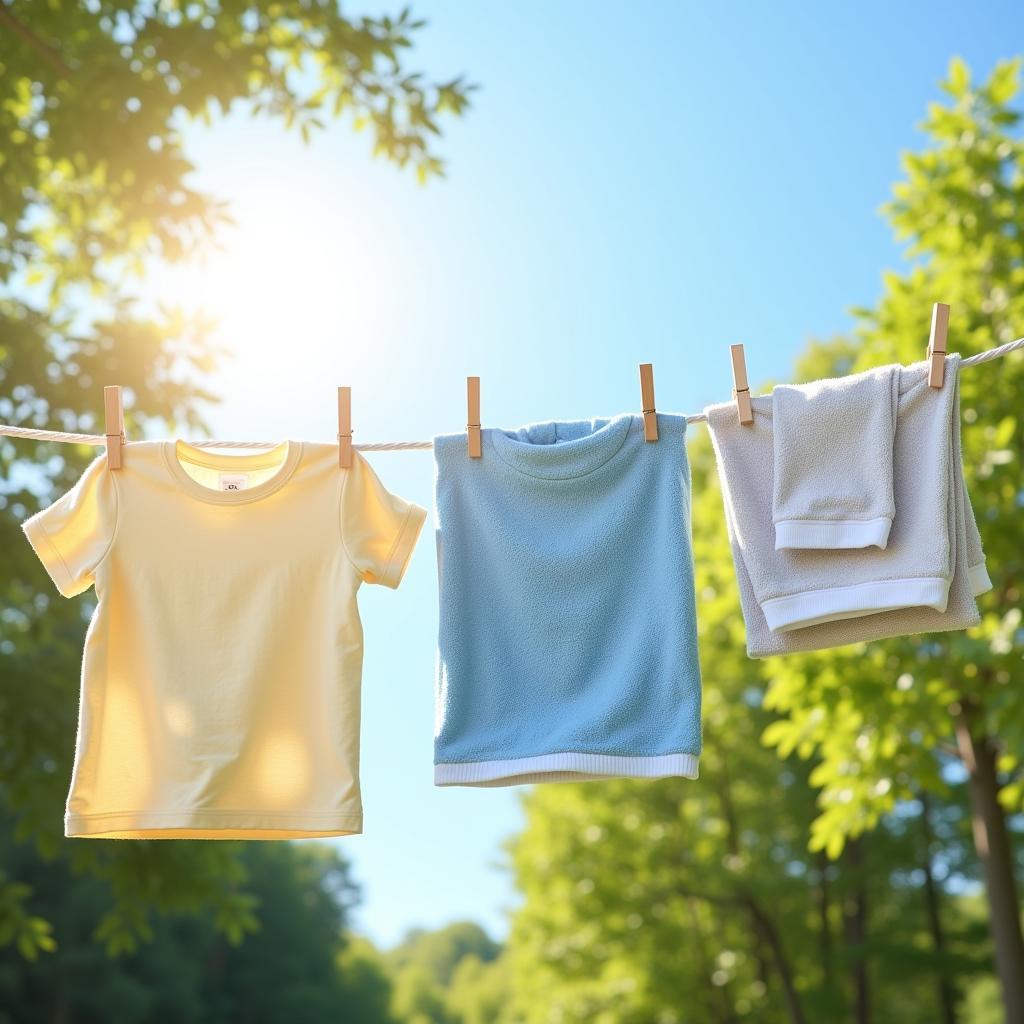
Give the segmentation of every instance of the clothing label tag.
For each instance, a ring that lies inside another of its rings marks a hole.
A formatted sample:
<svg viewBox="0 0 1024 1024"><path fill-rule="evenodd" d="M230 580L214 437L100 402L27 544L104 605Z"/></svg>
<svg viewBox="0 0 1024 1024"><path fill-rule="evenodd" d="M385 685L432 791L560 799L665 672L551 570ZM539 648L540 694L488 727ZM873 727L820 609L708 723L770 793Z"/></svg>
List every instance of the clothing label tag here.
<svg viewBox="0 0 1024 1024"><path fill-rule="evenodd" d="M218 474L219 489L225 491L243 490L247 487L249 479L249 473L227 473L223 472Z"/></svg>

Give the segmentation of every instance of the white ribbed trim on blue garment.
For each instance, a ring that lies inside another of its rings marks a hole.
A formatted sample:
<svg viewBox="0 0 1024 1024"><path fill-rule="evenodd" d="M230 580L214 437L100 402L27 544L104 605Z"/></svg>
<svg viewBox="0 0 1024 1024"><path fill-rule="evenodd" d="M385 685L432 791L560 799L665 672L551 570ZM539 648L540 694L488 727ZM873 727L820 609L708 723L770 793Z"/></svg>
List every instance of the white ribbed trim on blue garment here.
<svg viewBox="0 0 1024 1024"><path fill-rule="evenodd" d="M656 778L679 776L691 779L697 779L699 758L695 754L679 753L645 756L626 756L576 752L559 752L522 758L472 762L449 762L435 764L434 783L438 786L456 785L491 786L596 780L619 777Z"/></svg>

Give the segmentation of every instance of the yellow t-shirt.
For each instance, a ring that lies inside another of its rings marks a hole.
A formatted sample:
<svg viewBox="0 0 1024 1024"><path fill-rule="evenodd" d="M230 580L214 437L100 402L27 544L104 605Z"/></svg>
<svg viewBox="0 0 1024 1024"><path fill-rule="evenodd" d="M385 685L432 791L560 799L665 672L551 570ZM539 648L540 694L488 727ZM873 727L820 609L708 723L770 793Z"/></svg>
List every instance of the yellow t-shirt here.
<svg viewBox="0 0 1024 1024"><path fill-rule="evenodd" d="M353 834L363 831L358 769L363 634L356 602L361 581L399 586L427 511L388 492L358 451L349 470L339 468L336 444L287 441L258 454L219 454L177 440L132 442L124 448L122 469L110 471L103 453L90 463L72 489L21 525L60 593L70 598L95 585L97 604L85 637L76 753L65 817L65 835L100 838L220 838L275 839Z"/></svg>

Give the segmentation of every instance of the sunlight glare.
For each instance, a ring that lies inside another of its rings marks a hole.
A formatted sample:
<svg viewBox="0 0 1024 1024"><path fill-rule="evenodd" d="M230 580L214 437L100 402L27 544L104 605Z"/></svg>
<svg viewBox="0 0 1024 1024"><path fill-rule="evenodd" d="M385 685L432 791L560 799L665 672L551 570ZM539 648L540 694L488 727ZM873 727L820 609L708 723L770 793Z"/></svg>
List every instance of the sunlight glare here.
<svg viewBox="0 0 1024 1024"><path fill-rule="evenodd" d="M344 357L346 367L369 357L366 344L352 345L348 340L368 338L392 279L385 268L395 268L386 251L387 244L368 209L373 203L359 203L318 181L304 183L317 187L267 187L266 181L230 196L230 210L236 224L221 228L217 247L187 265L161 268L150 277L148 290L157 300L209 315L216 323L214 341L232 352L234 366L246 376L257 370L265 377L269 360L293 365L296 360Z"/></svg>

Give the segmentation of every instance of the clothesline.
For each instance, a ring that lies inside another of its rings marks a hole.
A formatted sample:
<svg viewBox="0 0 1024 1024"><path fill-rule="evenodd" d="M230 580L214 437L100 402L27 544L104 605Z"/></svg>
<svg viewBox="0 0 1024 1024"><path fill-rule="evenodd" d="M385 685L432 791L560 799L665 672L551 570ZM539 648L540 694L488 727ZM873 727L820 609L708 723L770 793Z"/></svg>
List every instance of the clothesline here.
<svg viewBox="0 0 1024 1024"><path fill-rule="evenodd" d="M102 447L106 442L105 435L51 431L0 424L0 435L37 440L97 445ZM361 443L353 444L353 448L362 451L384 451L429 450L433 449L433 441L394 441ZM960 365L964 367L978 365L1001 357L1015 350L1024 348L1024 337L963 359ZM279 441L227 441L206 439L192 442L196 447L249 448L275 447ZM687 424L705 422L707 418L704 413L686 414Z"/></svg>

